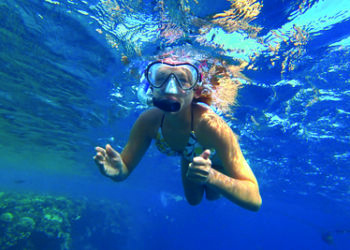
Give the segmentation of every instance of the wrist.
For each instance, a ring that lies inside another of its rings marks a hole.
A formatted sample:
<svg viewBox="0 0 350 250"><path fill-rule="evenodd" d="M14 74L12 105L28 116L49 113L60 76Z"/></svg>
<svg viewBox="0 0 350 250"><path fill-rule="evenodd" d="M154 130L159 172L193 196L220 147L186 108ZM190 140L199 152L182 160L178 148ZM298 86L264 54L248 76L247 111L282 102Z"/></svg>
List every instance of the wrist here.
<svg viewBox="0 0 350 250"><path fill-rule="evenodd" d="M118 167L119 173L113 176L111 176L111 179L114 181L119 182L124 180L128 177L129 173L128 169L124 163L122 161L120 167Z"/></svg>
<svg viewBox="0 0 350 250"><path fill-rule="evenodd" d="M211 185L215 185L216 179L217 179L218 171L212 168L211 168L209 172L208 178L207 180L207 184L213 186Z"/></svg>

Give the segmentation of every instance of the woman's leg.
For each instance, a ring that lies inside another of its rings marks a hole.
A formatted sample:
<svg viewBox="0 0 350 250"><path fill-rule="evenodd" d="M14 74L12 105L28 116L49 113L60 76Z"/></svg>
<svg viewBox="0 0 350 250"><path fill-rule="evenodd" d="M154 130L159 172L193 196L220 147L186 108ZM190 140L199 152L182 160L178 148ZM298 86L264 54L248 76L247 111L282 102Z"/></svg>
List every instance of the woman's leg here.
<svg viewBox="0 0 350 250"><path fill-rule="evenodd" d="M206 199L211 201L219 199L221 196L221 194L214 190L208 187L205 187L206 197Z"/></svg>

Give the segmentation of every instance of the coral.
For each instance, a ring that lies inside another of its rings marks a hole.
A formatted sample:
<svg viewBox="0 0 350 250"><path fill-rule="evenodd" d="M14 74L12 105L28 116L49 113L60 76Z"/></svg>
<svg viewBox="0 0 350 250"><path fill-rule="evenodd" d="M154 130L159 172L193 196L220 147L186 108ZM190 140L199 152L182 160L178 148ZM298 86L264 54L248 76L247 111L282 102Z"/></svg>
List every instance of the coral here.
<svg viewBox="0 0 350 250"><path fill-rule="evenodd" d="M32 231L35 227L35 221L30 217L21 217L18 222L17 225L17 226L25 231Z"/></svg>
<svg viewBox="0 0 350 250"><path fill-rule="evenodd" d="M102 237L115 240L119 238L123 240L127 237L121 235L128 231L126 224L122 224L126 216L120 216L121 206L117 204L112 204L104 201L92 202L85 199L71 199L67 197L58 197L46 195L25 194L15 193L1 193L0 210L0 230L2 234L0 238L0 249L69 249L79 247L95 245L98 250L100 242L95 238Z"/></svg>
<svg viewBox="0 0 350 250"><path fill-rule="evenodd" d="M10 222L13 220L13 215L11 213L7 212L0 215L0 221L9 223Z"/></svg>

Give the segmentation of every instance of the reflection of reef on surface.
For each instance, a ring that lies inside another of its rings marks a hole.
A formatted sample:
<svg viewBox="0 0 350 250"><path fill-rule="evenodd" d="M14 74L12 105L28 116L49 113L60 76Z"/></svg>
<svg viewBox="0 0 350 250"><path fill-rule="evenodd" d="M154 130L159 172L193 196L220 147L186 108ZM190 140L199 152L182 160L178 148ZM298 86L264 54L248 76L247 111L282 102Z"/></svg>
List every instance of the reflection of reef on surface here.
<svg viewBox="0 0 350 250"><path fill-rule="evenodd" d="M90 201L86 199L73 199L60 196L38 195L31 194L9 193L0 192L0 249L111 249L112 246L122 246L126 244L129 228L122 208L120 204L103 201Z"/></svg>
<svg viewBox="0 0 350 250"><path fill-rule="evenodd" d="M212 22L222 27L226 32L232 33L238 30L242 30L246 31L248 35L252 37L256 37L257 35L262 29L261 27L256 27L249 24L252 20L256 19L260 12L263 5L259 2L255 0L230 0L231 4L231 9L218 14L214 15Z"/></svg>

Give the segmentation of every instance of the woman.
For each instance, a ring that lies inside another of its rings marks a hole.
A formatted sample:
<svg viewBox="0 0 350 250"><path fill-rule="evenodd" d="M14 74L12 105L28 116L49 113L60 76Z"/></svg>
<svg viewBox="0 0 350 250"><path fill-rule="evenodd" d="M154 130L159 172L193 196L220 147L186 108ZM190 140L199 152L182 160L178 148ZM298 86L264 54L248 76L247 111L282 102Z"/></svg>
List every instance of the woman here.
<svg viewBox="0 0 350 250"><path fill-rule="evenodd" d="M188 63L180 63L169 60L152 62L145 71L145 76L152 89L152 101L155 107L142 113L132 128L128 143L120 154L109 145L104 148L96 147L97 152L94 159L102 174L116 181L122 181L127 178L140 161L150 145L152 140L156 140L156 145L160 151L167 154L181 157L181 169L184 192L187 200L192 206L200 203L205 192L207 200L214 200L222 196L242 207L254 211L258 211L262 203L256 178L246 161L242 153L235 135L223 119L206 106L197 103L203 93L201 85L201 76L197 67Z"/></svg>

